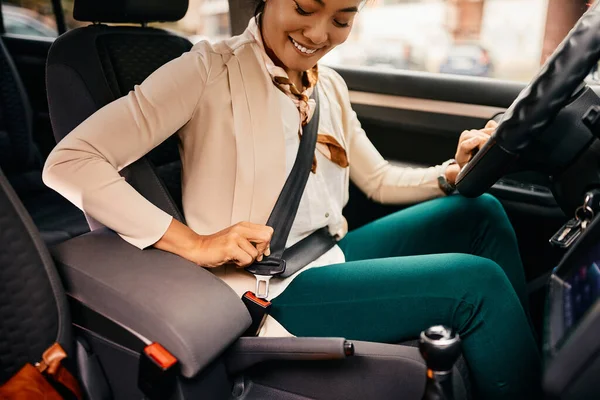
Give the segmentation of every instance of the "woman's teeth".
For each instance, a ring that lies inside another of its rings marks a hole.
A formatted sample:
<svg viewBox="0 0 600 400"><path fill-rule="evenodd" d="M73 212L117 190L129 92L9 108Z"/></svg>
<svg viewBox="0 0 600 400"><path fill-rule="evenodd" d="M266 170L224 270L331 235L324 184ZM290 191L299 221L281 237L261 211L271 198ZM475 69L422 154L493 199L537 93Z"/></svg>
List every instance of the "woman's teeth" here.
<svg viewBox="0 0 600 400"><path fill-rule="evenodd" d="M313 54L319 49L308 49L305 47L301 45L292 38L290 38L294 46L303 53L306 54L311 55L309 54Z"/></svg>

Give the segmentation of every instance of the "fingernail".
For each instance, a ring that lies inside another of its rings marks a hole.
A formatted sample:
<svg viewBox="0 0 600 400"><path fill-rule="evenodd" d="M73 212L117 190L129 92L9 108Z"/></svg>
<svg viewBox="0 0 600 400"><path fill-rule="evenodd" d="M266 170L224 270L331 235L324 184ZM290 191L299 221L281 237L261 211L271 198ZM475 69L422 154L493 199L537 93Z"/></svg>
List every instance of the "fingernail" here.
<svg viewBox="0 0 600 400"><path fill-rule="evenodd" d="M270 251L270 247L266 249L264 253L266 257L270 256L271 252Z"/></svg>
<svg viewBox="0 0 600 400"><path fill-rule="evenodd" d="M263 255L259 255L257 258L257 261L260 261L258 262L262 261L263 257Z"/></svg>

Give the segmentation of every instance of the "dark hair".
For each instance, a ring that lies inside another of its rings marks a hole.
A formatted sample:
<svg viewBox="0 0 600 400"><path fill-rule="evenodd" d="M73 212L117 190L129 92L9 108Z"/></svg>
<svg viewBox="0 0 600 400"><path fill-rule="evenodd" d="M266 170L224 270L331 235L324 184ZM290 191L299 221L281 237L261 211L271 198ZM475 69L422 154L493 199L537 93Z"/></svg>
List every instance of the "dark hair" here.
<svg viewBox="0 0 600 400"><path fill-rule="evenodd" d="M256 17L258 17L258 15L264 11L265 5L265 1L263 0L256 0L256 5L254 13L255 18Z"/></svg>
<svg viewBox="0 0 600 400"><path fill-rule="evenodd" d="M254 12L254 17L258 17L264 10L266 4L265 0L253 0L256 4ZM361 2L362 4L360 8L370 2L372 0L362 0Z"/></svg>

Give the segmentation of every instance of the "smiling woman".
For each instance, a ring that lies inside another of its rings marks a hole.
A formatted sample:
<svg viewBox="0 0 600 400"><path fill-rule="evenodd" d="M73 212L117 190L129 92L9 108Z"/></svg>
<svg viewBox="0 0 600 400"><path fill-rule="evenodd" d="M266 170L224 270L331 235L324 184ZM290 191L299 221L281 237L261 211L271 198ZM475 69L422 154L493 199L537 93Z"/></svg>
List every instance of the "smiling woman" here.
<svg viewBox="0 0 600 400"><path fill-rule="evenodd" d="M151 246L177 254L213 272L240 295L255 288L256 278L244 269L265 258L272 262L270 245L282 241L286 249L309 238L327 242L311 260L303 259L298 271L290 276L273 278L263 297L273 301L272 313L258 335L343 336L352 339L396 343L417 337L420 331L437 324L448 325L462 336L465 355L481 399L535 399L539 389L539 357L528 319L525 281L514 232L500 203L489 195L474 200L451 195L456 174L488 139L497 124L491 121L484 128L462 132L454 159L428 168L406 168L389 164L370 141L351 106L347 85L333 69L318 65L319 59L347 40L360 5L360 0L265 0L243 34L214 44L203 40L180 57L162 66L125 96L101 108L59 142L46 162L43 180L98 221L141 249ZM142 197L118 172L176 133L181 145L184 225ZM298 207L292 209L289 236L284 236L270 215L289 176L296 176L294 163L311 126L314 149L302 154L306 181ZM350 179L372 200L390 204L419 204L349 232L342 210L348 201Z"/></svg>
<svg viewBox="0 0 600 400"><path fill-rule="evenodd" d="M310 69L324 56L330 51L346 41L351 31L353 21L363 0L302 0L274 1L266 7L267 0L260 3L257 9L257 13L262 13L261 17L262 21L261 30L267 53L277 65L284 68L297 87L301 87L301 74Z"/></svg>

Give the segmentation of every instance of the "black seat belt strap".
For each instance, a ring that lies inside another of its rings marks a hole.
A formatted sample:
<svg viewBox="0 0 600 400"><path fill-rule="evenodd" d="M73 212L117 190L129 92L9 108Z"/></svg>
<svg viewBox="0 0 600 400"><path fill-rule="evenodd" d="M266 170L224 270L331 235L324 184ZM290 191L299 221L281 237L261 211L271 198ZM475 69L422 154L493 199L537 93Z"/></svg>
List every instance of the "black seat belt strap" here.
<svg viewBox="0 0 600 400"><path fill-rule="evenodd" d="M311 96L317 104L312 118L303 128L303 132L300 140L298 152L293 166L266 224L274 229L273 236L270 245L271 254L260 261L256 261L245 270L254 274L257 279L256 290L254 294L257 298L266 298L268 294L268 284L271 277L282 274L286 269L286 264L283 255L289 234L312 167L318 133L319 113L318 89L316 85Z"/></svg>

